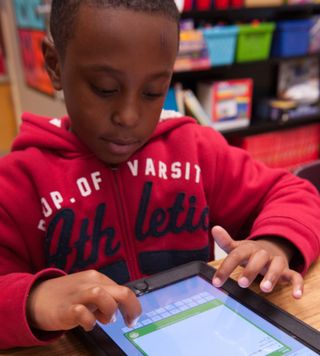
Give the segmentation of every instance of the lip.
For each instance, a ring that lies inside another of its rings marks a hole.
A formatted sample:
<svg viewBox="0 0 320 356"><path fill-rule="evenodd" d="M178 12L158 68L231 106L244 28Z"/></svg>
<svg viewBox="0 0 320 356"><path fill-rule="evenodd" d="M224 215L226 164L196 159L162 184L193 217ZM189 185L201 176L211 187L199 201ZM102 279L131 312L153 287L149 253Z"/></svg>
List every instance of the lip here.
<svg viewBox="0 0 320 356"><path fill-rule="evenodd" d="M113 139L115 138L110 139L102 137L101 139L103 140L106 145L108 150L113 154L118 155L127 155L132 153L137 149L138 149L140 144L139 141L130 139Z"/></svg>

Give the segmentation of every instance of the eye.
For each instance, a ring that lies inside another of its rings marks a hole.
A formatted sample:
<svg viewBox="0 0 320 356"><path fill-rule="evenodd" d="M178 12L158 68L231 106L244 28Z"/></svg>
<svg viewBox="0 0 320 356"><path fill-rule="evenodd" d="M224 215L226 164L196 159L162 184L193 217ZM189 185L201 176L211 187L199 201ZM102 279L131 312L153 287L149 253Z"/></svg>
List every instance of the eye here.
<svg viewBox="0 0 320 356"><path fill-rule="evenodd" d="M120 91L117 89L107 89L91 85L94 92L98 95L102 97L109 97L114 95L118 93Z"/></svg>
<svg viewBox="0 0 320 356"><path fill-rule="evenodd" d="M146 98L150 99L150 100L159 98L163 97L164 94L161 92L144 92L143 94Z"/></svg>

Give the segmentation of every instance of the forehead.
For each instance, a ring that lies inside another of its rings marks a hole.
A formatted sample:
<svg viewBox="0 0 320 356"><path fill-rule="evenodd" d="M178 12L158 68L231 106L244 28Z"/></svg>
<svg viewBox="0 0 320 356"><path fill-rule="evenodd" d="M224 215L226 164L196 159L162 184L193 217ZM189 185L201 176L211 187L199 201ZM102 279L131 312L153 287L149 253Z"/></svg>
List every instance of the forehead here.
<svg viewBox="0 0 320 356"><path fill-rule="evenodd" d="M110 45L116 49L123 44L127 49L129 44L134 44L137 48L142 46L150 50L158 48L160 46L164 48L172 46L177 50L178 44L178 25L175 21L161 13L155 13L141 12L120 8L111 8L81 5L77 14L73 29L73 33L70 42L75 41L85 49L94 50L94 47L98 47Z"/></svg>

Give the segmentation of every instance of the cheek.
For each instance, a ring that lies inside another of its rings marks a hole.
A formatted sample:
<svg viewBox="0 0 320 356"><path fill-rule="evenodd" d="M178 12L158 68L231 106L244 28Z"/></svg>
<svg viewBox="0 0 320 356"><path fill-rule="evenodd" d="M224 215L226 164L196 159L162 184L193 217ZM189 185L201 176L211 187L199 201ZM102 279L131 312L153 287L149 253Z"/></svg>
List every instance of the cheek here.
<svg viewBox="0 0 320 356"><path fill-rule="evenodd" d="M107 116L105 112L101 114L97 107L90 107L87 105L82 106L75 106L71 109L68 112L71 119L71 124L74 131L79 137L84 142L88 143L105 131L106 127L107 120Z"/></svg>
<svg viewBox="0 0 320 356"><path fill-rule="evenodd" d="M160 112L159 115L153 116L144 116L144 118L142 122L140 127L143 129L139 132L141 132L141 136L144 137L144 141L147 141L152 135L156 129L157 126L160 120ZM143 134L142 132L143 130Z"/></svg>
<svg viewBox="0 0 320 356"><path fill-rule="evenodd" d="M155 108L144 114L145 119L145 123L144 125L148 132L148 136L150 136L152 134L160 120L161 113L162 109L162 105L158 106Z"/></svg>
<svg viewBox="0 0 320 356"><path fill-rule="evenodd" d="M63 87L65 99L65 103L70 117L74 117L75 115L78 117L85 117L89 115L91 116L98 111L100 111L100 104L96 97L93 94L91 89L86 81L81 74L81 73L71 71L66 73L63 79Z"/></svg>
<svg viewBox="0 0 320 356"><path fill-rule="evenodd" d="M82 91L78 89L70 94L65 99L67 110L69 115L72 120L79 128L88 129L89 131L93 131L104 125L108 121L110 114L110 107L100 100L97 100L91 93L86 91Z"/></svg>

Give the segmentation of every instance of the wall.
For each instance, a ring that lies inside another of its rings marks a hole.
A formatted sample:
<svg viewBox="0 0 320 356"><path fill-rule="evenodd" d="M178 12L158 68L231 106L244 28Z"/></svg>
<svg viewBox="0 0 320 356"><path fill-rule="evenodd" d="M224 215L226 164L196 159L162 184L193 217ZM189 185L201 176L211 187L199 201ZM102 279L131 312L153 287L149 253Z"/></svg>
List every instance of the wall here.
<svg viewBox="0 0 320 356"><path fill-rule="evenodd" d="M11 144L13 139L16 134L16 123L13 106L12 97L10 89L10 85L4 80L0 80L0 118L1 122L0 129L0 155L1 155L9 151Z"/></svg>

